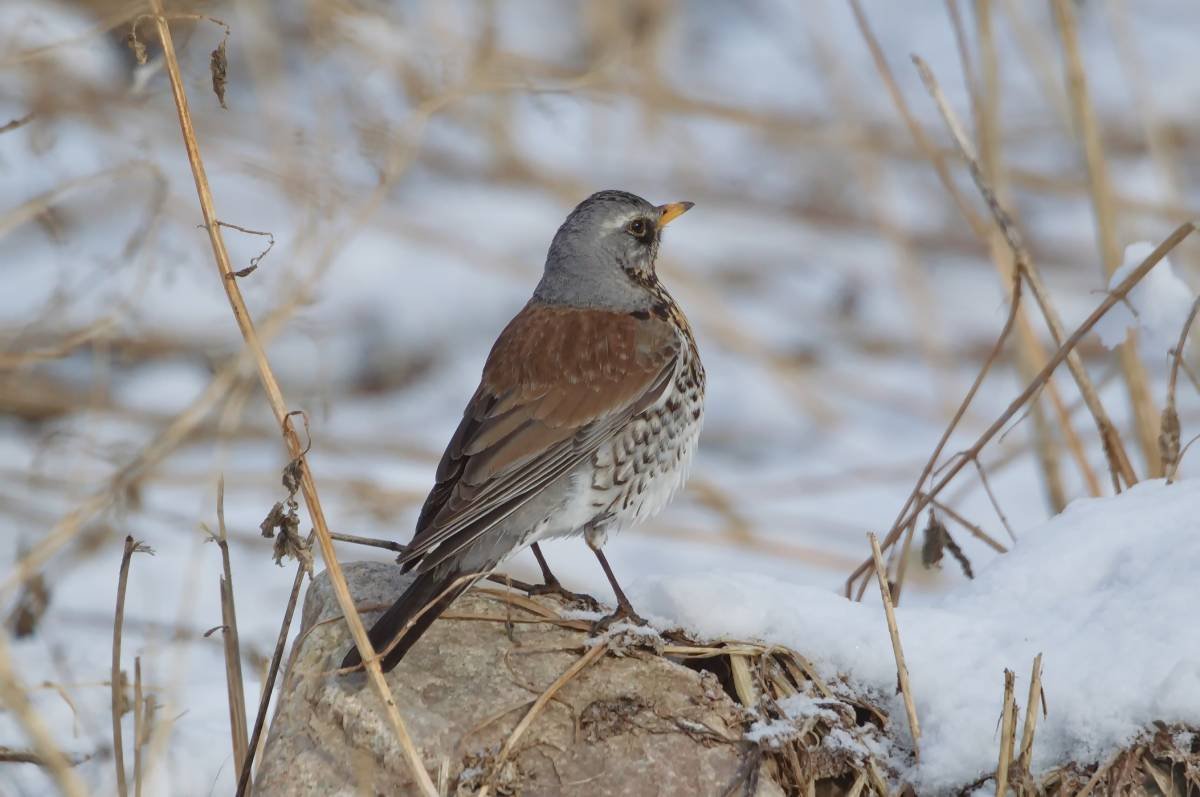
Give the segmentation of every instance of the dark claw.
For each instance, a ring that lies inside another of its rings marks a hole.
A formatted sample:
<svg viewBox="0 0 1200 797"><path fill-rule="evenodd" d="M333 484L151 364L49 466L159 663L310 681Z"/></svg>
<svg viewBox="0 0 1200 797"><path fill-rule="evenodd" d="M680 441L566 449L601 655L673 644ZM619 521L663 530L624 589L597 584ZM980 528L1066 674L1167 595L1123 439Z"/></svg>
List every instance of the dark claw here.
<svg viewBox="0 0 1200 797"><path fill-rule="evenodd" d="M528 590L529 596L550 595L560 597L566 604L580 604L592 611L599 611L600 603L592 596L567 590L556 578L548 582L537 586L531 586Z"/></svg>
<svg viewBox="0 0 1200 797"><path fill-rule="evenodd" d="M593 635L602 634L614 625L622 621L626 621L639 626L648 626L649 622L636 613L629 604L620 604L611 614L595 622L592 626Z"/></svg>

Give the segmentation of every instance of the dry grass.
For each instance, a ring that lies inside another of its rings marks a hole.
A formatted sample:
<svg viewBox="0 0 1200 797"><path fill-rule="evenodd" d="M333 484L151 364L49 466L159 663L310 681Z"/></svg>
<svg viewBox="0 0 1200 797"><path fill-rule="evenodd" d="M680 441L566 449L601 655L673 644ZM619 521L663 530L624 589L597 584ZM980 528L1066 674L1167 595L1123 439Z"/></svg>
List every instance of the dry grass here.
<svg viewBox="0 0 1200 797"><path fill-rule="evenodd" d="M181 454L283 436L290 468L372 679L405 739L401 709L388 702L387 690L338 570L335 543L363 542L356 522L395 530L423 496L395 488L363 466L320 482L329 503L356 513L326 521L293 408L309 406L314 423L313 453L434 466L420 429L339 437L324 426L318 409L384 392L394 397L429 384L438 348L399 342L403 357L348 384L320 387L326 380L314 370L287 402L266 349L273 341L320 338L305 313L361 232L387 224L416 246L480 264L481 272L529 275L524 252L496 251L489 243L388 213L410 172L468 195L478 187L576 201L594 187L592 171L557 168L531 156L520 140L516 100L572 93L596 104L627 103L646 130L681 130L671 154L670 182L698 202L789 227L879 245L885 265L871 277L896 284L910 323L902 340L863 331L848 288L847 310L816 317L831 341L809 349L772 338L727 300L759 285L756 301L767 302L772 269L795 264L728 262L709 272L692 272L669 260L662 265L707 338L706 344L763 371L777 393L810 423L852 429L855 412L895 408L945 430L927 460L899 467L886 455L838 472L833 487L912 486L879 551L852 570L846 594L863 596L874 568L882 589L914 742L920 737L890 601L900 599L922 514L949 519L999 554L1001 533L960 505L981 487L1012 537L1003 507L1013 499L987 481L1008 469L1036 463L1048 514L1072 498L1123 490L1144 475L1176 478L1195 422L1192 394L1178 396L1179 372L1189 375L1186 326L1168 362L1141 362L1132 344L1113 356L1084 345L1086 333L1169 252L1188 262L1196 256L1177 247L1194 231L1194 175L1178 166L1200 143L1196 131L1164 116L1139 53L1145 46L1120 24L1114 32L1136 101L1137 114L1104 118L1089 82L1073 4L1054 0L1054 26L1043 26L1021 2L945 3L970 107L957 109L922 68L949 136L920 121L892 67L909 54L887 51L858 0L848 2L877 75L856 72L848 41L807 40L829 111L757 108L735 96L698 95L668 74L666 34L683 5L595 4L572 10L587 51L566 59L432 26L422 33L456 55L439 80L425 65L361 36L354 26L396 24L385 12L336 2L313 2L301 30L283 21L257 28L254 46L242 49L234 11L224 4L95 3L88 32L38 50L0 55L0 71L28 74L30 107L0 122L0 138L35 131L49 138L63 120L104 132L149 103L156 119L143 133L161 139L169 121L164 93L81 88L41 60L109 35L123 38L132 21L158 70L166 69L203 212L204 230L244 344L222 335L149 334L136 323L146 287L181 249L193 249L194 198L170 191L171 162L125 160L0 206L0 244L40 235L46 248L84 237L78 208L100 215L109 190L129 192L142 212L129 235L121 237L111 279L134 271L130 286L81 323L71 309L106 279L66 275L62 290L19 323L0 328L0 415L45 432L44 449L71 448L71 461L88 462L86 434L60 433L57 423L94 418L142 431L130 448L95 457L111 467L5 474L0 515L31 541L0 580L5 615L25 617L13 633L37 633L41 610L8 613L7 604L44 594L48 572L113 553L125 518L193 529L198 519L174 507L168 513L141 497L157 489L213 483L212 474L181 465ZM1153 783L1166 794L1198 787L1196 746L1177 745L1185 729L1156 729L1108 761L1062 766L1049 774L1028 771L1037 728L1041 660L1035 662L1019 747L1015 736L1020 710L1007 680L996 777L1020 794L1108 793ZM305 571L297 566L273 649L269 640L238 639L232 563L238 559L239 584L267 558L261 541L226 522L218 501L221 622L231 721L229 743L240 794L247 792ZM843 573L857 548L793 541L755 510L758 497L733 492L701 470L688 501L704 522L687 525L667 518L646 533ZM113 749L64 753L72 741L56 738L35 710L26 674L14 672L8 630L0 631L0 699L26 733L30 749L0 751L0 769L26 760L44 768L62 793L85 794L77 764L113 756L121 795L128 791L119 719L125 710L121 636L128 556L120 571L113 628ZM758 721L780 720L778 701L800 692L841 700L798 653L748 643L683 642L663 653L727 673L730 688ZM880 762L820 758L820 741L835 727L823 721L798 729L781 747L754 749L758 761L793 793L887 794L896 785ZM203 157L220 170L249 172L291 198L304 223L293 241L254 229L255 219L219 218ZM931 262L964 261L980 280L996 280L1008 301L1008 316L996 339L960 340L942 317L947 303ZM688 124L740 134L794 169L795 185L778 196L730 179L690 154ZM374 107L374 98L342 87L298 99L287 59L319 59L352 42L359 60L395 86L407 112L402 125ZM145 649L134 661L134 793L161 762L172 722L155 719L166 693L160 654ZM117 396L121 369L179 362L211 365L208 385L186 407L174 413L147 410ZM1132 235L1164 242L1070 334L1055 299L1064 282L1083 292L1120 264L1120 245ZM937 389L932 397L881 388L871 373L848 373L842 362L912 363ZM1044 95L1049 121L1033 125L1004 105L1004 75L1028 69ZM917 221L885 202L885 188L900 175L927 173L942 189L920 199L930 211ZM1088 210L1096 224L1095 252L1079 230L1048 227L1021 213L1032 205ZM1168 179L1165 196L1137 196L1118 178L1117 164L1151 162ZM1082 170L1011 157L1050 137L1080 150ZM1103 401L1097 369L1113 367L1121 378L1136 421L1123 427ZM235 146L238 124L280 131L278 153L250 158ZM1001 413L980 406L998 375L1016 373L1024 389ZM277 488L277 473L231 459L221 468L231 482ZM350 182L329 166L345 150L357 150L374 171L372 182ZM433 121L484 140L479 160L462 158L451 136L426 136ZM242 672L266 672L254 723L248 728ZM270 239L242 260L227 250L224 228ZM878 80L896 112L881 119L855 95ZM834 725L856 735L865 731L856 714L887 720L875 707L855 705ZM839 517L795 520L796 530L867 530ZM241 283L273 285L264 308L242 297ZM55 366L86 361L95 373L83 386ZM411 744L405 746L426 794L439 793ZM705 445L736 452L739 441L711 427ZM328 116L306 128L297 108L321 104ZM1001 453L998 443L1027 412L1032 421ZM818 496L829 484L802 485L803 478L779 490ZM1151 397L1159 379L1170 385L1160 420ZM270 417L255 411L254 370L268 402ZM1008 26L1018 49L1002 49L998 27ZM205 94L203 107L195 86L228 93L220 102ZM962 452L949 448L958 433L975 442ZM177 56L172 26L188 41ZM88 253L100 263L114 259L108 251ZM304 146L284 142L303 128Z"/></svg>

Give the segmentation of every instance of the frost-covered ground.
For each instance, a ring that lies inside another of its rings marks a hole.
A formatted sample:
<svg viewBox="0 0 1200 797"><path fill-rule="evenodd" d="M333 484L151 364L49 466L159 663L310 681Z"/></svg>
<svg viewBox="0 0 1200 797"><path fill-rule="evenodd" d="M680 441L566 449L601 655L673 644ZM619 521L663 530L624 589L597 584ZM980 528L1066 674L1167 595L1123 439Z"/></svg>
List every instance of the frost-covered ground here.
<svg viewBox="0 0 1200 797"><path fill-rule="evenodd" d="M875 591L861 607L835 596L846 575L868 552L864 533L886 531L1006 315L1003 285L896 116L844 4L761 2L635 12L618 5L504 4L429 3L395 9L213 3L203 9L230 24L228 110L217 107L207 67L220 30L181 22L185 77L221 219L275 235L276 247L241 285L257 319L284 308L292 315L269 349L291 406L309 413L313 466L330 521L337 531L404 540L493 337L528 296L553 231L574 203L595 189L621 186L657 201L692 199L698 206L670 229L659 269L696 326L709 376L707 425L691 488L660 519L612 540L609 558L637 595L711 633L762 634L884 689L895 677ZM163 73L136 69L83 5L16 0L0 5L0 122L35 115L0 137L0 572L97 490L199 396L239 341L211 261ZM233 779L220 637L201 634L219 623L219 553L199 527L215 525L216 480L223 473L249 703L254 703L293 574L274 565L256 527L281 492L282 450L257 389L222 396L205 425L86 525L44 569L51 600L33 635L12 641L12 654L39 711L96 793L113 789L108 674L119 543L129 533L157 550L132 562L122 666L141 656L146 685L162 706L148 794L229 793ZM995 492L1020 542L1006 559L951 525L980 578L910 564L900 614L920 714L928 722L921 784L968 782L990 769L1003 668L1026 674L1033 652L1045 651L1049 714L1034 760L1101 754L1161 710L1197 722L1194 639L1170 646L1179 674L1146 670L1099 706L1067 673L1067 660L1106 644L1135 668L1170 613L1117 622L1156 597L1187 599L1188 525L1138 526L1157 546L1092 517L1163 506L1153 517L1186 519L1199 500L1191 484L1146 487L1112 505L1085 503L1045 528L1047 508L1024 420L984 455ZM1082 4L1079 31L1113 175L1121 244L1160 241L1197 202L1192 161L1200 70L1190 69L1200 9L1187 2ZM1083 168L1070 143L1054 25L1047 11L996 3L1004 134L1014 204L1069 327L1087 314L1107 282L1098 263ZM913 51L928 60L963 118L971 115L951 26L941 5L876 2L863 4L913 110L940 143L940 124L907 61ZM1021 386L1005 360L946 450L967 447ZM568 585L606 595L603 577L582 544L566 540L547 552ZM1127 406L1111 354L1089 339L1086 359L1112 415L1123 425ZM979 482L968 474L946 496L958 511L1008 542ZM34 766L0 764L0 793L42 794L47 782ZM1097 547L1094 561L1123 566L1089 583L1084 567L1054 569L1054 557ZM1157 400L1164 395L1166 349L1157 333L1141 341ZM261 238L225 230L240 265L264 249ZM1075 423L1102 478L1104 464L1087 416L1074 407ZM29 747L10 714L0 714L0 746ZM1195 245L1172 258L1180 280L1195 285ZM1150 585L1137 579L1173 540L1178 546ZM1040 641L1069 616L1079 627L1055 645ZM1180 399L1186 440L1198 403L1185 390ZM1147 153L1145 122L1167 143L1156 159ZM1064 474L1071 496L1085 491L1064 453ZM1062 600L1045 591L1008 582L1049 578ZM855 632L833 640L818 633L836 619ZM1079 403L1065 376L1057 382L1070 406ZM711 604L719 583L739 599ZM517 558L513 575L532 576L531 561ZM342 545L345 559L379 555ZM1081 550L1064 543L1096 533Z"/></svg>

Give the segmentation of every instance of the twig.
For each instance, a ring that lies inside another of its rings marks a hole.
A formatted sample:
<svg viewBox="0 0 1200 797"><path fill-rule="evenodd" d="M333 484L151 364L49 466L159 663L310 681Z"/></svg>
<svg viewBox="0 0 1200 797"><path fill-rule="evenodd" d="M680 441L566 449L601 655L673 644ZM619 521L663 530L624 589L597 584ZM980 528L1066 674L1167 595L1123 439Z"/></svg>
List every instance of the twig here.
<svg viewBox="0 0 1200 797"><path fill-rule="evenodd" d="M920 728L911 691L908 674L886 576L886 570L877 538L872 532L867 534L872 550L875 571L885 611L886 619L896 663L898 680L913 741L914 757L919 763L920 759L919 741L920 737Z"/></svg>
<svg viewBox="0 0 1200 797"><path fill-rule="evenodd" d="M143 687L140 656L136 656L135 660L134 697L134 791L135 797L141 797L142 791L142 751L146 727L144 723L144 716L145 704L143 696Z"/></svg>
<svg viewBox="0 0 1200 797"><path fill-rule="evenodd" d="M23 116L15 118L0 126L0 134L6 133L16 129L28 123L33 119L35 114L31 111Z"/></svg>
<svg viewBox="0 0 1200 797"><path fill-rule="evenodd" d="M996 258L992 232L959 190L947 167L945 153L931 142L908 106L883 53L857 0L849 0L859 29L870 51L878 72L886 87L896 109L904 120L918 148L933 166L943 187L970 226L977 239L992 253L995 266L1003 279L1011 280L1011 268ZM1051 380L1046 387L1055 407L1061 430L1092 495L1100 495L1097 481L1068 415L1063 410L1063 404L1056 385ZM1017 311L1017 327L1020 333L1023 348L1032 358L1034 368L1040 367L1046 356L1033 332L1024 308ZM968 74L967 81L971 88L972 102L976 101L973 76ZM956 37L962 38L961 21L957 21L955 28ZM970 72L964 62L964 73ZM953 8L953 0L947 1ZM966 47L960 42L960 49ZM1027 379L1032 375L1023 375Z"/></svg>
<svg viewBox="0 0 1200 797"><path fill-rule="evenodd" d="M54 554L72 540L91 518L111 506L115 499L174 450L203 421L209 410L238 380L242 365L246 358L244 352L220 369L203 393L199 396L131 460L114 474L108 482L61 519L21 559L0 585L0 599L33 576Z"/></svg>
<svg viewBox="0 0 1200 797"><path fill-rule="evenodd" d="M1003 554L1008 552L1007 548L985 532L982 528L968 520L962 515L947 505L933 498L929 498L929 504L947 515L974 536L999 553Z"/></svg>
<svg viewBox="0 0 1200 797"><path fill-rule="evenodd" d="M1189 313L1181 330L1180 336L1172 352L1172 363L1169 378L1166 404L1164 408L1160 434L1160 447L1167 483L1172 484L1176 478L1181 458L1180 447L1180 424L1176 408L1176 393L1178 373L1183 361L1183 351L1192 325L1200 308L1200 296L1193 303Z"/></svg>
<svg viewBox="0 0 1200 797"><path fill-rule="evenodd" d="M331 532L330 536L333 540L372 547L375 547L400 553L406 552L407 548L404 544L388 540L364 537L354 535Z"/></svg>
<svg viewBox="0 0 1200 797"><path fill-rule="evenodd" d="M1061 320L1017 230L1008 213L1000 203L986 178L957 117L945 98L936 79L926 63L915 54L912 59L967 164L972 177L985 200L1013 255L1018 270L1030 288L1046 321L1055 344L1061 346L1064 331ZM1077 353L1072 350L1067 357L1068 367L1094 419L1103 442L1115 488L1120 489L1119 477L1128 485L1135 484L1137 480L1120 437L1101 403L1096 390Z"/></svg>
<svg viewBox="0 0 1200 797"><path fill-rule="evenodd" d="M44 767L48 765L38 753L28 750L16 749L0 744L0 763L30 764ZM67 759L70 766L76 766L92 759L92 754L82 756L73 756Z"/></svg>
<svg viewBox="0 0 1200 797"><path fill-rule="evenodd" d="M535 701L510 734L495 759L493 766L493 777L500 769L521 737L535 719L558 691L590 664L604 655L607 651L607 645L598 644L593 646L556 679ZM491 777L479 790L477 797L487 797L491 787Z"/></svg>
<svg viewBox="0 0 1200 797"><path fill-rule="evenodd" d="M243 797L249 787L249 779L253 762L257 752L269 705L285 648L288 634L305 572L303 565L298 565L267 674L262 688L254 725L248 743L245 757L240 770L236 793L237 797ZM311 546L315 531L309 535L307 544Z"/></svg>
<svg viewBox="0 0 1200 797"><path fill-rule="evenodd" d="M1016 543L1016 537L1014 532L994 493L991 488L990 483L985 470L976 456L973 461L982 484L993 508L1005 529L1007 534L1012 542Z"/></svg>
<svg viewBox="0 0 1200 797"><path fill-rule="evenodd" d="M239 636L232 578L231 565L224 510L224 477L218 478L217 501L218 534L215 539L221 552L223 575L219 583L223 629L223 642L231 734L235 766L238 772L242 771L247 753L247 726L244 689Z"/></svg>
<svg viewBox="0 0 1200 797"><path fill-rule="evenodd" d="M981 93L972 80L969 84L976 123L976 137L982 171L994 190L998 202L1007 201L1000 143L1002 139L998 58L992 23L992 2L986 0L975 3L975 15L983 77ZM1067 495L1063 482L1058 452L1040 395L1029 405L1033 423L1033 441L1052 511L1057 513L1066 507ZM1026 313L1018 319L1017 363L1020 379L1029 380L1045 360L1046 355ZM1002 280L1007 281L1012 271L1020 266L1013 254L1005 251L1004 230L1000 225L993 225L987 238L988 253ZM1054 395L1050 407L1059 411L1059 421L1065 435L1074 436L1074 430L1070 417L1061 411L1057 390L1051 380L1047 386ZM1079 463L1085 479L1098 495L1100 487L1084 457Z"/></svg>
<svg viewBox="0 0 1200 797"><path fill-rule="evenodd" d="M151 0L151 9L154 14L188 159L194 178L201 208L217 267L235 319L256 363L262 385L290 452L299 465L301 488L331 582L352 636L366 666L368 678L379 695L417 785L427 797L437 797L436 789L409 734L381 670L379 662L361 619L358 615L335 552L314 481L299 439L289 420L289 411L242 296L231 267L196 138L168 23L163 15L162 0Z"/></svg>
<svg viewBox="0 0 1200 797"><path fill-rule="evenodd" d="M1099 250L1103 261L1104 274L1111 276L1121 264L1120 248L1117 241L1111 189L1099 131L1088 90L1086 76L1079 48L1074 12L1067 0L1054 0L1052 7L1063 47L1069 97L1087 168L1089 189L1095 218ZM1158 451L1158 414L1149 390L1145 368L1137 354L1135 333L1131 332L1124 343L1118 348L1118 357L1132 405L1139 442L1151 477L1162 476L1162 466Z"/></svg>
<svg viewBox="0 0 1200 797"><path fill-rule="evenodd" d="M1191 221L1181 225L1136 267L1121 283L1108 293L1093 311L1061 346L1039 373L988 428L981 434L970 448L958 455L935 485L925 492L925 498L916 497L922 490L916 489L909 503L910 509L902 514L884 540L884 545L894 544L908 524L927 506L930 499L937 496L961 471L1004 427L1007 423L1042 386L1052 373L1067 357L1107 311L1120 300L1157 264L1197 228ZM869 558L855 570L848 579L846 588L849 595L853 582L872 566Z"/></svg>
<svg viewBox="0 0 1200 797"><path fill-rule="evenodd" d="M960 212L981 239L986 239L986 224L954 186L954 181L943 153L928 137L909 109L879 44L870 27L858 0L848 0L858 27L870 51L878 72L919 149L926 155Z"/></svg>
<svg viewBox="0 0 1200 797"><path fill-rule="evenodd" d="M7 631L0 627L0 704L6 706L11 715L24 730L33 746L34 752L49 771L61 792L68 797L85 797L89 792L82 779L72 768L72 763L57 746L40 713L33 708L13 666L10 654Z"/></svg>
<svg viewBox="0 0 1200 797"><path fill-rule="evenodd" d="M915 506L924 484L930 478L935 466L952 434L974 398L1003 347L1013 327L1020 304L1020 274L1014 271L1014 283L1009 311L1002 330L974 380L923 468L913 489L899 513L883 544L888 547L895 543L905 528L914 523L923 505ZM845 586L845 595L851 596L854 583L870 569L872 559L868 558L848 576ZM855 599L860 600L865 592L867 579L863 578Z"/></svg>
<svg viewBox="0 0 1200 797"><path fill-rule="evenodd" d="M1013 749L1015 738L1015 715L1016 709L1014 695L1015 675L1011 670L1005 669L1004 674L1004 690L999 757L996 778L997 783L996 792L997 797L1006 797L1008 789L1009 766L1012 760Z"/></svg>
<svg viewBox="0 0 1200 797"><path fill-rule="evenodd" d="M1025 773L1029 773L1030 769L1033 742L1036 730L1037 716L1041 703L1041 682L1042 654L1038 653L1033 662L1026 707L1026 713L1018 762L1019 766Z"/></svg>
<svg viewBox="0 0 1200 797"><path fill-rule="evenodd" d="M123 751L121 718L126 704L121 666L121 647L125 600L128 576L132 555L138 547L132 536L126 536L120 565L113 632L111 670L111 709L113 728L113 753L117 779L117 792L120 797L127 797L128 792Z"/></svg>

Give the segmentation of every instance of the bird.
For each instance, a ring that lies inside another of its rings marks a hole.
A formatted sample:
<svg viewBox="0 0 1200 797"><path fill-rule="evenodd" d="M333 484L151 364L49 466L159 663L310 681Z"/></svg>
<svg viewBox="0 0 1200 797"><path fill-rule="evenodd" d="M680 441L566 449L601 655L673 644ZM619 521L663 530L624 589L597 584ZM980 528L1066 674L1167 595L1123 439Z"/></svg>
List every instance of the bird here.
<svg viewBox="0 0 1200 797"><path fill-rule="evenodd" d="M648 518L664 508L686 481L703 420L706 377L690 323L655 271L664 228L694 206L690 201L657 205L626 191L606 190L591 195L574 208L552 238L542 276L528 302L500 333L485 363L480 382L438 465L435 483L421 509L412 540L398 559L404 572L415 571L415 578L367 634L385 672L393 669L439 615L461 594L517 551L532 546L548 589L561 588L536 543L580 534L596 556L617 599L617 608L601 625L625 618L641 621L618 582L602 550L609 532ZM342 669L361 668L360 652L353 646L342 662Z"/></svg>

